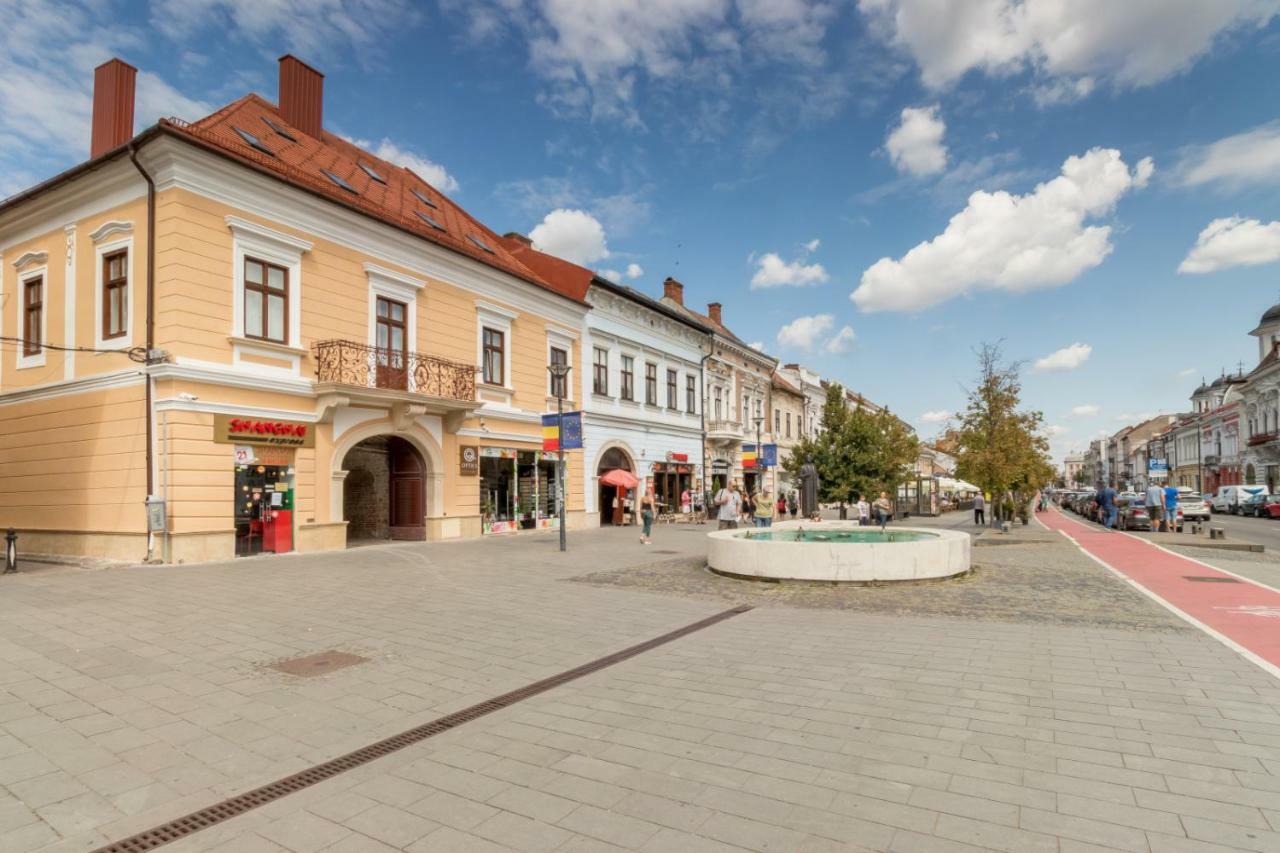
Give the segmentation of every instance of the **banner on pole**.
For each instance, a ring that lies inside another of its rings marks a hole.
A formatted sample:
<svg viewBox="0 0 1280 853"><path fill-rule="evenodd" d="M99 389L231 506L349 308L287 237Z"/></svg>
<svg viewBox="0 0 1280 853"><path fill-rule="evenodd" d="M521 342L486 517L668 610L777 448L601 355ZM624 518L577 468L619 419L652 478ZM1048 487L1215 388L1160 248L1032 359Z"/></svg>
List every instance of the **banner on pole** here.
<svg viewBox="0 0 1280 853"><path fill-rule="evenodd" d="M561 416L555 413L542 415L542 450L547 451L558 451L561 447L561 442L563 438L563 449L568 450L581 449L583 445L582 411L563 412L563 435L561 435L560 420Z"/></svg>

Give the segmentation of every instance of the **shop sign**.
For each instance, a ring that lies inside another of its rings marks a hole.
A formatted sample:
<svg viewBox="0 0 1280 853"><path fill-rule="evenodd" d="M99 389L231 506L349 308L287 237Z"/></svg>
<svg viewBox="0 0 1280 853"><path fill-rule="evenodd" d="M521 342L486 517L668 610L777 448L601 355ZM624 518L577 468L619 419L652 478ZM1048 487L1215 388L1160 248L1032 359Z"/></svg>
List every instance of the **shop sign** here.
<svg viewBox="0 0 1280 853"><path fill-rule="evenodd" d="M314 425L301 422L262 418L245 417L217 414L214 420L214 442L222 443L314 448L315 444L315 434Z"/></svg>
<svg viewBox="0 0 1280 853"><path fill-rule="evenodd" d="M516 459L518 454L517 449L487 447L480 448L480 456L484 458Z"/></svg>
<svg viewBox="0 0 1280 853"><path fill-rule="evenodd" d="M475 446L466 445L459 448L459 474L465 476L477 476L479 473L479 449Z"/></svg>
<svg viewBox="0 0 1280 853"><path fill-rule="evenodd" d="M668 451L666 454L666 462L688 462L688 453L677 453Z"/></svg>

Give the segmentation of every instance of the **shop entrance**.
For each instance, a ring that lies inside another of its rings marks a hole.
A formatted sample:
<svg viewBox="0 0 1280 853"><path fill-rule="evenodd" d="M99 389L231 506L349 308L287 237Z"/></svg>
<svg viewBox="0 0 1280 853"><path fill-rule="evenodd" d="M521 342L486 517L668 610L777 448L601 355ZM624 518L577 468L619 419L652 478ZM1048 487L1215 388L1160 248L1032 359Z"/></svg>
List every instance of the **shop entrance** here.
<svg viewBox="0 0 1280 853"><path fill-rule="evenodd" d="M631 502L628 496L628 490L601 482L598 487L598 503L601 526L626 524L627 515L631 512ZM601 476L612 470L621 469L635 475L632 462L624 451L615 447L607 450L601 457L596 476Z"/></svg>
<svg viewBox="0 0 1280 853"><path fill-rule="evenodd" d="M253 448L243 448L238 454L238 463L235 467L235 555L250 556L262 553L284 553L292 550L294 494L294 470L292 464L260 464L253 456Z"/></svg>
<svg viewBox="0 0 1280 853"><path fill-rule="evenodd" d="M560 505L557 486L556 463L557 455L549 452L490 447L481 447L480 452L482 533L508 533L522 530L558 528Z"/></svg>
<svg viewBox="0 0 1280 853"><path fill-rule="evenodd" d="M681 512L681 498L684 493L692 490L692 465L677 463L654 463L653 485L661 513L677 514Z"/></svg>
<svg viewBox="0 0 1280 853"><path fill-rule="evenodd" d="M343 486L343 517L347 524L347 541L349 546L371 541L386 540L425 540L425 491L426 465L421 455L410 442L395 436L376 436L357 443L345 456L342 464L347 473Z"/></svg>

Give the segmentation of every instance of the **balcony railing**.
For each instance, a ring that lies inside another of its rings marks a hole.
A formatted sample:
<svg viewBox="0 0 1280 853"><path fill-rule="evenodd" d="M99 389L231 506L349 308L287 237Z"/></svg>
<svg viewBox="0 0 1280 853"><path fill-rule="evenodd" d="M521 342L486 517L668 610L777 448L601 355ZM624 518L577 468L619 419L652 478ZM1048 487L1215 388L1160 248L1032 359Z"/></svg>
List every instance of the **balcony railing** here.
<svg viewBox="0 0 1280 853"><path fill-rule="evenodd" d="M742 432L740 423L736 421L722 419L714 420L707 420L706 428L707 434L727 434L735 436L740 436Z"/></svg>
<svg viewBox="0 0 1280 853"><path fill-rule="evenodd" d="M475 387L476 368L472 365L418 353L397 351L346 340L327 340L313 343L317 381L371 388L403 391L432 397L470 402L476 400Z"/></svg>
<svg viewBox="0 0 1280 853"><path fill-rule="evenodd" d="M1274 431L1269 432L1258 433L1250 437L1247 442L1248 446L1255 446L1270 443L1280 438L1280 433Z"/></svg>

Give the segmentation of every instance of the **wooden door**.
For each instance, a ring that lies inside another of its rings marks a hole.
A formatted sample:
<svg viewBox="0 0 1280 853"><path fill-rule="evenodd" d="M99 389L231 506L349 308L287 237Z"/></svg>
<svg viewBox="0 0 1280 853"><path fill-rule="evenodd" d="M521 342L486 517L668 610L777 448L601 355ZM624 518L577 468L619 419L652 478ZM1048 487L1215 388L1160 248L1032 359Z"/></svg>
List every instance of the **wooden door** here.
<svg viewBox="0 0 1280 853"><path fill-rule="evenodd" d="M391 539L414 540L425 540L425 466L417 450L405 440L393 437L388 442L390 474L390 535Z"/></svg>
<svg viewBox="0 0 1280 853"><path fill-rule="evenodd" d="M399 390L407 390L407 307L404 303L379 296L376 300L376 337L377 387Z"/></svg>

